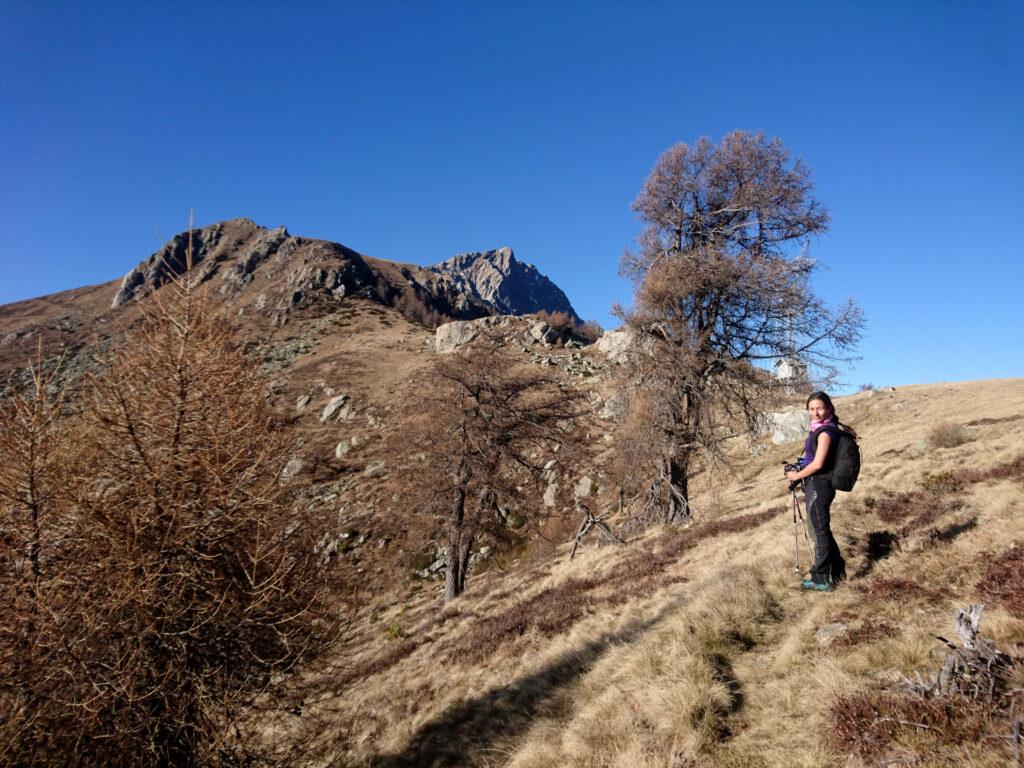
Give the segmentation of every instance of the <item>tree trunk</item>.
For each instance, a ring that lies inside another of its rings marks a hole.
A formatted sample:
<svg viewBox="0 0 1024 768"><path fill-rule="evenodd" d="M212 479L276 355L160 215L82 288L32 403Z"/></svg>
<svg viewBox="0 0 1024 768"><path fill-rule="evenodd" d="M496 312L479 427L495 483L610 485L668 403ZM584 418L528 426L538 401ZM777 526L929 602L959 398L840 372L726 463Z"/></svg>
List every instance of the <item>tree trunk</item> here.
<svg viewBox="0 0 1024 768"><path fill-rule="evenodd" d="M458 535L450 536L446 548L447 564L445 586L445 602L450 601L461 595L464 590L474 536L462 530Z"/></svg>
<svg viewBox="0 0 1024 768"><path fill-rule="evenodd" d="M679 523L692 518L692 511L689 504L688 475L688 461L675 456L664 459L662 471L662 479L666 486L668 501L666 513L666 521L670 523Z"/></svg>
<svg viewBox="0 0 1024 768"><path fill-rule="evenodd" d="M465 576L463 565L463 548L466 494L463 488L458 488L455 493L450 513L448 539L446 547L447 563L445 586L445 602L452 600L461 594L464 588Z"/></svg>

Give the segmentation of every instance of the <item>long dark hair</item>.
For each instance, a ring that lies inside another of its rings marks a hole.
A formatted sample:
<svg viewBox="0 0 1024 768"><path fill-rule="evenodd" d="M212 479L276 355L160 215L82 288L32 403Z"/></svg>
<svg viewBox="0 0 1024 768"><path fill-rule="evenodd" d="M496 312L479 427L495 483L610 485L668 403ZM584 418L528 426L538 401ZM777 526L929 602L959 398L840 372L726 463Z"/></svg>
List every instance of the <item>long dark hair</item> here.
<svg viewBox="0 0 1024 768"><path fill-rule="evenodd" d="M810 402L814 400L818 400L825 404L831 414L835 419L837 426L852 435L856 439L857 435L854 429L848 425L841 423L832 401L828 394L822 391L818 391L812 393L807 399L805 407L809 407Z"/></svg>

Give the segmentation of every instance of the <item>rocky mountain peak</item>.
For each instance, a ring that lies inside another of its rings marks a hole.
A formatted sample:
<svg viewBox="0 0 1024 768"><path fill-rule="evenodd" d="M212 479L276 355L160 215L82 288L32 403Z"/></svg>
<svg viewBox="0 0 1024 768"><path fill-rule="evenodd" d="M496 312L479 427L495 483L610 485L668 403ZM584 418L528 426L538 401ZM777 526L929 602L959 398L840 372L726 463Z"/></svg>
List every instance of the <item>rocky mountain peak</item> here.
<svg viewBox="0 0 1024 768"><path fill-rule="evenodd" d="M451 282L461 291L495 308L498 313L517 315L527 314L543 310L565 312L578 321L579 317L562 290L532 265L518 260L510 247L502 247L494 250L458 254L428 269Z"/></svg>

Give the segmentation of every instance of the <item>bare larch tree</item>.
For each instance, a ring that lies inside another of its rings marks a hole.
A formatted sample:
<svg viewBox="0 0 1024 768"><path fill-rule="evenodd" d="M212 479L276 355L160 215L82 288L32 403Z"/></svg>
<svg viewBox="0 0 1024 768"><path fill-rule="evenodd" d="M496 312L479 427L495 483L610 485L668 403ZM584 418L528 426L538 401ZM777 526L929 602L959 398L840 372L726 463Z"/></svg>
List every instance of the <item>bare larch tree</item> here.
<svg viewBox="0 0 1024 768"><path fill-rule="evenodd" d="M859 339L863 316L852 300L833 310L811 292L807 278L813 262L792 255L797 245L826 231L829 215L813 196L809 171L800 160L792 161L780 140L736 130L716 145L702 137L694 145L676 144L660 155L633 206L644 226L635 249L627 249L622 258L621 271L635 283L633 309L619 312L633 338L622 374L630 405L623 448L627 464L647 470L633 473L644 510L674 522L690 516L689 481L696 457L722 458L723 439L754 428L774 395L766 366L784 356L802 359L825 381L837 373Z"/></svg>
<svg viewBox="0 0 1024 768"><path fill-rule="evenodd" d="M145 300L142 321L102 358L102 370L89 380L77 414L58 420L59 401L47 396L47 380L36 377L33 391L0 405L0 599L4 620L0 638L0 738L0 763L23 765L187 766L247 763L267 746L242 734L260 712L279 705L277 681L300 662L324 650L336 625L329 568L320 552L330 521L294 503L294 489L280 479L290 445L266 399L266 386L229 325L202 296L195 295L187 275Z"/></svg>
<svg viewBox="0 0 1024 768"><path fill-rule="evenodd" d="M418 382L419 395L410 403L408 427L392 438L409 463L398 479L405 502L426 513L443 541L447 562L445 599L452 600L464 591L472 546L486 530L500 536L499 507L518 507L527 520L531 509L539 508L546 478L554 472L570 475L586 453L584 433L585 405L580 393L551 372L516 359L499 338L487 338L470 349L438 356L426 378Z"/></svg>

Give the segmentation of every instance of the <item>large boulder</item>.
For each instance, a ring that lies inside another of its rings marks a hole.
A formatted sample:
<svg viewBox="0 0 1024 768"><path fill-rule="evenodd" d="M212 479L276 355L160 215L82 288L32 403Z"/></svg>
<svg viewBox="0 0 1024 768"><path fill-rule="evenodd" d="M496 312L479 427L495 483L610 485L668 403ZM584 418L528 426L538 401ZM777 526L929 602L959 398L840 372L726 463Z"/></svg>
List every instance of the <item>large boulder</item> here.
<svg viewBox="0 0 1024 768"><path fill-rule="evenodd" d="M635 334L626 328L614 331L606 331L595 343L595 348L606 355L607 360L612 363L618 363L624 361L629 348L634 341Z"/></svg>
<svg viewBox="0 0 1024 768"><path fill-rule="evenodd" d="M810 425L810 416L806 410L799 410L790 412L772 413L767 416L768 427L772 432L771 439L774 444L779 445L803 440L808 436Z"/></svg>
<svg viewBox="0 0 1024 768"><path fill-rule="evenodd" d="M435 350L440 353L450 353L470 343L486 332L500 332L505 333L512 330L521 322L518 318L508 315L495 315L467 321L456 321L439 326L435 332Z"/></svg>

